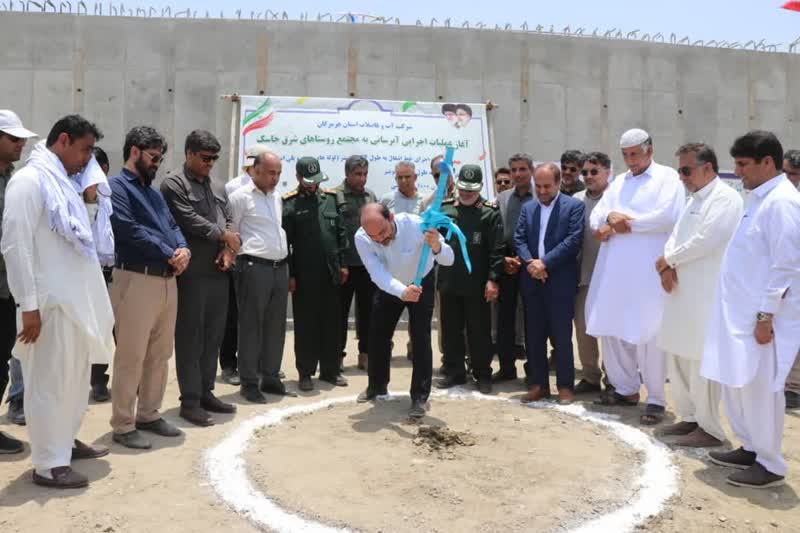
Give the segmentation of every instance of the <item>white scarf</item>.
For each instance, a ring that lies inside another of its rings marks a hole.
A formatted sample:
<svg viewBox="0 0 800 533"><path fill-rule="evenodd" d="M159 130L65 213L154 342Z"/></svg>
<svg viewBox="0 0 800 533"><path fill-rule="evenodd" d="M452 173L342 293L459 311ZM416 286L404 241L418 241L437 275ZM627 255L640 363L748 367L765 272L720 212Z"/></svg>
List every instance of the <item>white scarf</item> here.
<svg viewBox="0 0 800 533"><path fill-rule="evenodd" d="M111 190L106 176L93 155L84 170L75 177L79 185L81 194L92 185L97 185L97 207L96 216L90 216L91 225L97 253L101 266L112 266L114 262L114 236L109 218L113 212L111 200ZM86 205L88 211L90 204Z"/></svg>
<svg viewBox="0 0 800 533"><path fill-rule="evenodd" d="M90 222L82 198L71 184L63 165L56 155L47 148L44 140L36 144L26 163L36 169L40 177L40 189L50 229L65 238L82 255L97 260L97 254L95 248Z"/></svg>

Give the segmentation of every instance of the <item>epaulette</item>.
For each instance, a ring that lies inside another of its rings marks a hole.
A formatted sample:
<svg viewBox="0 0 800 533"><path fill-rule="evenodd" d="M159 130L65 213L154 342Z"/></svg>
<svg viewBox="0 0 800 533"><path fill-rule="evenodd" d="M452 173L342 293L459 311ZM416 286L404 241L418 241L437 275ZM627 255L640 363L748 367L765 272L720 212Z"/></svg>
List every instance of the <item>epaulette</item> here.
<svg viewBox="0 0 800 533"><path fill-rule="evenodd" d="M449 198L442 201L443 206L445 204L454 204L455 202L455 198Z"/></svg>
<svg viewBox="0 0 800 533"><path fill-rule="evenodd" d="M288 192L281 196L283 200L287 200L292 198L298 194L298 190L294 188L294 190Z"/></svg>
<svg viewBox="0 0 800 533"><path fill-rule="evenodd" d="M498 202L490 201L485 201L483 204L483 205L492 209L498 209L499 207L500 206L496 203Z"/></svg>

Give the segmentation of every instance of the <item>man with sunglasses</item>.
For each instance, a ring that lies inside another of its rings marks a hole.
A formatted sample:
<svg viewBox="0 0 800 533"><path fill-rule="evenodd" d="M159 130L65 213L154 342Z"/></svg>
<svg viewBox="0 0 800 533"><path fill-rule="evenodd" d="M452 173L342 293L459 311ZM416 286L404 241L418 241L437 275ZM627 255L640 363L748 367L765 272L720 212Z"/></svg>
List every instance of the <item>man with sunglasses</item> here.
<svg viewBox="0 0 800 533"><path fill-rule="evenodd" d="M494 174L495 186L495 193L498 194L513 187L513 183L511 177L511 171L505 167L501 167L496 170Z"/></svg>
<svg viewBox="0 0 800 533"><path fill-rule="evenodd" d="M666 366L663 352L656 346L655 337L661 324L665 294L653 269L654 262L663 252L663 248L685 204L685 190L674 170L653 161L653 141L648 133L640 129L632 129L621 135L620 144L623 158L629 170L613 181L591 214L590 223L594 236L602 242L587 299L587 334L602 338L605 369L616 392L601 396L598 402L603 405L613 404L635 406L639 403L639 392L643 380L648 394L646 408L639 421L645 425L655 425L663 419L666 401L665 392Z"/></svg>
<svg viewBox="0 0 800 533"><path fill-rule="evenodd" d="M689 201L655 265L663 288L667 295L661 327L656 340L657 346L667 354L669 375L676 412L683 420L662 429L662 435L677 436L675 445L691 447L709 447L721 445L725 437L720 421L720 385L700 376L700 367L706 328L718 278L722 256L741 215L743 202L740 194L719 179L717 157L712 148L702 143L691 143L680 147L677 152L680 178L690 195Z"/></svg>
<svg viewBox="0 0 800 533"><path fill-rule="evenodd" d="M593 238L589 220L592 212L602 198L608 186L611 167L610 157L603 152L590 152L586 157L581 174L584 179L586 189L575 194L573 198L584 203L584 233L579 260L580 267L578 289L575 302L575 314L574 321L579 360L582 368L582 379L575 385L574 394L598 393L602 391L602 381L609 388L608 378L603 379L603 373L600 363L600 355L597 338L587 334L585 304L601 243L598 239Z"/></svg>
<svg viewBox="0 0 800 533"><path fill-rule="evenodd" d="M561 181L560 192L569 196L572 196L581 191L585 190L585 184L581 181L580 176L586 158L585 154L578 150L567 150L562 154L560 159Z"/></svg>
<svg viewBox="0 0 800 533"><path fill-rule="evenodd" d="M14 163L21 158L22 151L28 139L37 135L25 128L17 115L12 110L0 110L0 219L3 213L6 187L14 171ZM8 286L5 262L0 254L0 399L1 401L9 381L9 364L12 357L11 353L16 337L16 306ZM23 449L23 443L0 431L0 454L21 453ZM12 391L9 392L9 402L21 409L22 401L22 390L12 399ZM12 415L12 409L10 405L8 414ZM12 379L12 390L15 383ZM0 238L3 230L0 229Z"/></svg>
<svg viewBox="0 0 800 533"><path fill-rule="evenodd" d="M231 230L231 218L224 201L224 192L213 183L211 172L219 156L220 145L214 135L204 130L195 130L188 135L185 142L185 163L181 169L169 173L161 186L161 191L193 254L193 260L178 279L178 305L175 335L176 370L181 396L180 416L197 426L211 426L215 421L208 413L234 413L236 406L221 401L213 393L218 355L225 330L229 290L229 280L226 272L231 268L233 255L223 254L226 249L235 254L240 248L239 235Z"/></svg>
<svg viewBox="0 0 800 533"><path fill-rule="evenodd" d="M168 362L173 353L175 324L178 300L175 276L183 272L192 257L184 237L172 216L162 195L152 184L167 149L166 140L152 127L140 126L131 129L126 136L123 149L124 165L120 174L110 179L112 207L111 223L115 238L116 261L110 291L115 320L115 329L117 344L114 356L112 380L112 418L113 440L127 448L148 449L153 445L139 431L148 431L162 436L177 437L182 432L163 419L159 413L165 392L168 372Z"/></svg>

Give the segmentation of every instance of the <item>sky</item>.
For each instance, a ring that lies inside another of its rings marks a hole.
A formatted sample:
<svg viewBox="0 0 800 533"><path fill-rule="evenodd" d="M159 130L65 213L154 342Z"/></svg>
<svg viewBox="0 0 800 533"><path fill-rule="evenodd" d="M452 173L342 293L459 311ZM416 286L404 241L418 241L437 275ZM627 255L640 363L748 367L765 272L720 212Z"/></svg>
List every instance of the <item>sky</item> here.
<svg viewBox="0 0 800 533"><path fill-rule="evenodd" d="M419 18L428 25L433 17L441 24L449 17L453 26L469 21L471 26L480 21L489 26L510 24L517 29L526 21L532 30L539 24L549 29L552 24L558 31L568 25L573 30L583 26L588 34L598 27L602 32L614 28L627 32L639 30L639 35L663 33L668 40L672 32L680 39L687 36L693 40L739 41L743 44L750 40L782 45L783 50L800 37L800 12L788 11L780 7L786 0L659 0L641 1L619 0L561 0L553 1L531 0L524 1L493 0L489 2L476 0L406 0L393 2L374 0L295 0L279 2L267 2L263 0L137 0L123 2L125 7L154 7L159 11L168 5L174 12L189 8L204 16L206 9L217 17L221 9L226 17L236 18L236 9L241 10L243 18L249 18L252 11L263 13L267 9L279 12L286 11L291 19L298 19L305 12L315 21L318 13L351 13L400 18L401 23L414 25ZM95 0L84 0L91 12Z"/></svg>

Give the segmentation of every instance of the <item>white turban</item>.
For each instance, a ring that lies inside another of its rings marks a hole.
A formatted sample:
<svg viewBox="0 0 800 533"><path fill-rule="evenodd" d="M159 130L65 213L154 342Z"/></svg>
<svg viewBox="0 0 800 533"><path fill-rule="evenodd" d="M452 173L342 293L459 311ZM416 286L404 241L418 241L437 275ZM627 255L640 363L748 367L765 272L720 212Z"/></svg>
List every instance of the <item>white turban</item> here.
<svg viewBox="0 0 800 533"><path fill-rule="evenodd" d="M620 137L620 148L629 148L642 145L651 137L645 130L636 128L627 131Z"/></svg>

